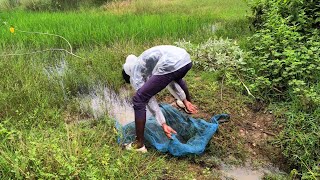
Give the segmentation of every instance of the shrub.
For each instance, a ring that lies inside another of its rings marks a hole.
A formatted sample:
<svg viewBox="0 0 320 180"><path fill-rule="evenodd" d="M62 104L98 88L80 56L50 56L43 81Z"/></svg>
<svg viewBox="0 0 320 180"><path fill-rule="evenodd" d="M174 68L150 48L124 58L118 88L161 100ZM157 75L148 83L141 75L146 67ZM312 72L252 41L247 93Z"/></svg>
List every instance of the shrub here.
<svg viewBox="0 0 320 180"><path fill-rule="evenodd" d="M26 0L28 1L24 1L23 5L25 9L33 11L55 11L68 10L77 9L79 6L80 0L40 0L32 1Z"/></svg>
<svg viewBox="0 0 320 180"><path fill-rule="evenodd" d="M46 11L51 10L51 0L37 0L35 1L25 1L23 4L24 8L28 10L35 11Z"/></svg>
<svg viewBox="0 0 320 180"><path fill-rule="evenodd" d="M91 0L93 4L99 6L109 2L113 1L115 0Z"/></svg>
<svg viewBox="0 0 320 180"><path fill-rule="evenodd" d="M221 39L210 39L198 45L193 44L190 42L183 41L175 43L179 46L187 50L191 55L194 63L196 67L202 70L209 71L213 71L226 69L231 68L235 68L237 69L242 67L245 63L243 59L243 55L244 53L237 44L233 41L229 39L225 39L219 38Z"/></svg>
<svg viewBox="0 0 320 180"><path fill-rule="evenodd" d="M79 7L79 3L82 1L79 0L51 0L51 6L53 10L66 10L77 9Z"/></svg>
<svg viewBox="0 0 320 180"><path fill-rule="evenodd" d="M320 25L320 5L319 1L315 0L268 0L270 1L264 0L254 0L250 3L253 14L250 18L254 26L258 29L263 28L263 24L269 19L268 15L270 10L276 8L277 13L288 20L290 25L298 25L300 30L303 32L310 32L309 30L317 29Z"/></svg>
<svg viewBox="0 0 320 180"><path fill-rule="evenodd" d="M304 91L312 88L311 86L318 83L320 72L320 42L319 29L313 27L318 25L320 9L318 5L313 11L317 11L314 16L310 15L307 9L315 1L306 2L302 4L298 1L271 0L263 2L254 8L261 9L255 11L256 17L254 22L258 30L249 41L251 46L248 62L251 69L251 76L255 77L259 81L255 81L251 87L257 92L260 92L262 96L287 98L288 92L292 92L302 97L308 96L309 91ZM317 106L317 100L311 100L309 106ZM301 85L305 85L303 92L296 89L301 87Z"/></svg>
<svg viewBox="0 0 320 180"><path fill-rule="evenodd" d="M18 0L7 0L3 1L0 1L0 9L9 10L14 8L20 5L20 1Z"/></svg>
<svg viewBox="0 0 320 180"><path fill-rule="evenodd" d="M244 58L245 54L243 50L238 46L236 42L229 39L225 39L219 38L221 39L210 39L205 42L198 44L193 44L189 42L184 41L176 42L176 45L185 49L189 52L193 61L194 66L200 70L211 72L215 72L216 76L223 84L225 79L225 82L232 85L233 87L242 88L241 86L244 85L240 77L246 69L245 68L245 64ZM248 88L247 91L251 96L251 94Z"/></svg>

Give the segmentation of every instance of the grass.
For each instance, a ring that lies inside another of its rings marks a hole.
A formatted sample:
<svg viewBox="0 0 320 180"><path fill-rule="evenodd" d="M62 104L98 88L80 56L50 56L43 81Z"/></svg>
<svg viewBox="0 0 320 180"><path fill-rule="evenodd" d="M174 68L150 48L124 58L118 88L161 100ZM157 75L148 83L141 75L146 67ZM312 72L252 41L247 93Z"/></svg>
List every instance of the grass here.
<svg viewBox="0 0 320 180"><path fill-rule="evenodd" d="M211 172L194 172L190 167L190 162L202 161L200 157L190 157L178 159L151 150L147 155L136 154L124 151L116 144L116 134L112 121L106 117L99 120L94 120L82 113L77 102L79 92L88 93L90 88L97 84L107 84L115 89L120 88L123 84L120 72L122 63L127 55L132 53L137 55L149 47L160 44L170 44L181 39L200 42L214 36L231 37L243 42L250 33L245 18L245 14L248 8L242 0L224 1L217 0L189 1L142 1L138 0L128 4L114 3L105 8L80 10L68 12L31 12L23 10L0 11L0 19L7 22L18 30L54 33L64 36L72 45L76 54L85 59L79 59L62 53L48 52L33 55L0 57L0 108L4 111L0 111L0 176L6 179L14 178L21 179L28 178L33 179L70 178L127 179L137 178L146 179L189 179L200 177L209 179L216 178ZM67 43L56 37L28 34L18 32L11 34L7 26L0 26L0 55L14 53L20 53L49 48L68 48ZM208 106L199 106L209 112L216 111L227 112L231 109L218 106L218 100L207 99L208 95L215 97L217 90L214 75L193 70L187 77L195 102L202 103ZM235 143L236 131L231 128L222 128L217 138L213 140L204 157L211 157L231 156L241 159L245 159L241 142ZM45 70L58 65L64 59L67 63L67 70L60 76L48 77ZM216 23L221 27L217 32L213 33L210 26ZM192 76L203 76L203 83L195 81ZM78 120L92 120L82 123L69 123ZM230 102L230 107L233 103L238 105L243 102ZM197 91L199 86L207 91ZM236 129L235 123L232 127Z"/></svg>
<svg viewBox="0 0 320 180"><path fill-rule="evenodd" d="M248 35L248 30L241 21L245 21L245 14L247 9L245 3L241 1L237 1L237 6L229 6L233 2L219 1L204 1L198 2L192 1L188 1L181 4L180 1L135 1L124 9L120 9L120 12L127 12L119 15L110 11L91 10L71 12L60 12L54 13L46 12L32 13L24 11L6 11L0 12L0 18L18 29L35 32L47 32L61 35L70 41L73 46L77 47L97 45L112 45L113 43L126 42L130 40L136 43L145 43L159 39L167 39L173 41L183 38L190 40L200 39L201 40L208 38L208 33L204 32L210 30L210 26L216 22L220 22L227 27L227 31L218 32L218 35L229 35L234 38ZM14 47L42 47L46 45L53 46L61 46L62 42L54 38L46 37L35 35L17 34L13 36L5 31L0 31L0 34L2 38L1 47L14 45ZM124 11L126 9L135 9L131 6L144 8L133 13ZM172 3L169 7L159 8L155 5L168 3ZM228 15L223 16L221 12L212 11L212 9L223 9L223 12ZM193 9L200 9L197 11L188 12ZM158 11L160 10L166 11L164 13ZM177 10L173 14L173 9ZM26 21L24 17L29 18ZM238 32L240 28L242 33Z"/></svg>
<svg viewBox="0 0 320 180"><path fill-rule="evenodd" d="M84 12L54 13L45 13L47 12L30 14L26 12L21 11L14 13L10 13L10 18L8 14L0 16L18 29L34 32L48 32L61 35L70 41L75 48L86 46L103 45L110 46L115 43L124 42L131 40L136 43L150 42L156 39L177 39L185 37L190 37L191 34L197 31L203 26L209 22L208 18L193 17L173 15L167 15L163 16L157 15L125 15L119 16L102 12L89 14ZM40 35L34 35L18 33L14 35L2 30L0 36L4 39L0 42L2 47L8 46L37 47L51 46L52 47L64 44L56 38L52 37L44 37ZM28 16L28 22L23 17Z"/></svg>
<svg viewBox="0 0 320 180"><path fill-rule="evenodd" d="M165 1L157 0L150 1L146 0L139 0L130 2L129 4L127 0L122 3L115 2L105 5L105 9L118 14L122 14L126 13L133 14L170 14L174 13L186 15L196 15L207 16L227 20L244 19L249 9L247 5L244 1L240 1L226 0L227 1L219 0L214 0L216 1L208 0L195 1L191 0L186 0L182 2L179 0L163 0Z"/></svg>
<svg viewBox="0 0 320 180"><path fill-rule="evenodd" d="M28 178L33 179L43 178L47 179L56 178L79 178L83 179L99 178L103 177L107 179L128 179L132 178L153 179L163 176L165 171L168 176L179 175L173 169L177 169L173 167L173 163L167 164L164 156L160 156L157 152L151 151L146 155L123 151L116 143L116 134L110 120L106 119L79 124L73 124L57 128L39 127L30 129L29 131L21 134L12 133L9 142L6 146L2 146L0 163L2 178L7 178L14 177L18 179ZM180 162L181 168L185 168L187 164Z"/></svg>
<svg viewBox="0 0 320 180"><path fill-rule="evenodd" d="M291 174L296 176L300 176L305 179L316 179L320 176L318 167L319 163L319 159L320 153L315 149L318 149L320 143L319 138L319 126L320 122L319 113L320 109L318 107L312 112L307 113L307 112L301 110L301 106L300 101L295 100L289 103L276 104L276 113L279 117L277 123L278 126L282 126L282 130L277 138L273 143L274 147L281 147L282 153L287 160L288 169L291 170ZM299 174L296 168L305 173Z"/></svg>

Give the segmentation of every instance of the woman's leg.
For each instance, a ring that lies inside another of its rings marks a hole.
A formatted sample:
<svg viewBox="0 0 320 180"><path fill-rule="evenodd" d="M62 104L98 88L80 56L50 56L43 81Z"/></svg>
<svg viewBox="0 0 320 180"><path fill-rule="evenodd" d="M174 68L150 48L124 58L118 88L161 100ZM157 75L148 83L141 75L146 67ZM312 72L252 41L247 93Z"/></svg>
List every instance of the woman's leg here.
<svg viewBox="0 0 320 180"><path fill-rule="evenodd" d="M150 99L152 97L165 88L168 84L174 80L178 79L182 79L189 70L191 69L192 63L189 63L189 64L181 68L174 72L168 74L162 75L154 75L149 78L146 82L135 94L133 98L133 105L135 116L136 138L138 148L142 147L144 143L144 131L146 119L146 106Z"/></svg>
<svg viewBox="0 0 320 180"><path fill-rule="evenodd" d="M173 79L178 83L185 93L186 95L186 99L189 101L191 101L191 99L188 89L186 82L182 79L191 68L192 67L192 63L190 63L188 64L177 71L173 73L175 73L175 77L177 78Z"/></svg>
<svg viewBox="0 0 320 180"><path fill-rule="evenodd" d="M189 101L191 101L190 93L189 92L186 82L182 79L177 79L179 80L175 80L179 85L185 93L186 95L186 99Z"/></svg>
<svg viewBox="0 0 320 180"><path fill-rule="evenodd" d="M135 116L136 139L137 144L137 148L139 148L143 146L144 142L144 131L146 119L146 106L150 99L152 97L162 90L163 89L172 81L173 81L173 76L167 75L155 75L150 77L147 81L135 94L133 98L133 105Z"/></svg>

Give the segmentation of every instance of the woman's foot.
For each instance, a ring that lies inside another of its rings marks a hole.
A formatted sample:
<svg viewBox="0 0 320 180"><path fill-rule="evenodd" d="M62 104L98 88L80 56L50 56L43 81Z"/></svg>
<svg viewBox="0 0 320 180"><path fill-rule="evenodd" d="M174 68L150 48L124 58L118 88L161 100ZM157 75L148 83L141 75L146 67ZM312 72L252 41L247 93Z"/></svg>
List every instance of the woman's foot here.
<svg viewBox="0 0 320 180"><path fill-rule="evenodd" d="M137 142L132 142L128 144L126 144L124 145L126 150L131 150L139 152L146 153L147 151L146 147L145 146L144 144L142 147L140 147L135 143Z"/></svg>
<svg viewBox="0 0 320 180"><path fill-rule="evenodd" d="M176 102L177 106L183 109L187 114L191 114L190 110L189 112L188 110L184 104L181 100L177 99Z"/></svg>

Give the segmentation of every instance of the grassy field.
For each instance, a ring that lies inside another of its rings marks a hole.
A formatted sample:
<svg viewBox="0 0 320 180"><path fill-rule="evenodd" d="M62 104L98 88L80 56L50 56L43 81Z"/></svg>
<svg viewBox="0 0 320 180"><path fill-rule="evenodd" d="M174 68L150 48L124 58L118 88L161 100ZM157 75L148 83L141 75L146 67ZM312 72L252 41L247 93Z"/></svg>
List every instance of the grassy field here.
<svg viewBox="0 0 320 180"><path fill-rule="evenodd" d="M235 121L220 129L203 156L193 156L177 159L150 149L150 153L144 155L123 151L116 143L117 133L111 120L107 117L96 119L81 111L78 99L80 94L88 94L96 84L105 84L117 90L124 85L120 71L127 55L141 53L144 49L160 44L171 44L182 39L196 43L202 42L214 37L231 38L239 42L241 47L246 47L246 38L251 34L247 17L249 9L243 0L184 0L152 0L137 0L113 2L98 8L83 7L79 10L64 12L32 12L18 8L13 10L0 12L0 20L8 24L0 26L0 98L0 142L0 177L7 179L13 178L48 179L54 178L71 179L138 179L219 179L219 173L214 170L223 157L227 162L242 163L250 153L245 150L245 139L241 139L238 134L240 121L251 116L243 116L245 103L250 102L249 98L243 97L241 93L220 85L218 75L194 69L186 77L195 102L203 113L199 116L207 118L215 113L227 112L235 115ZM49 51L30 55L7 56L14 53L28 53L44 49L61 48L69 50L67 42L58 37L32 33L24 33L20 31L49 33L61 35L69 41L75 54L83 58L77 58L62 52ZM68 68L60 74L49 76L45 73L65 61ZM15 33L9 33L9 26L15 27ZM165 99L165 93L159 97ZM90 119L81 123L76 122Z"/></svg>

